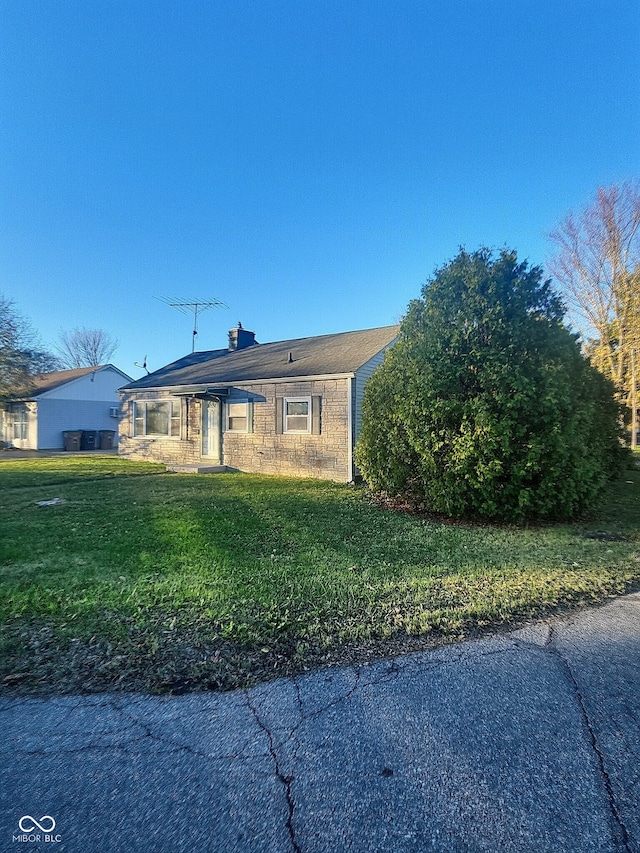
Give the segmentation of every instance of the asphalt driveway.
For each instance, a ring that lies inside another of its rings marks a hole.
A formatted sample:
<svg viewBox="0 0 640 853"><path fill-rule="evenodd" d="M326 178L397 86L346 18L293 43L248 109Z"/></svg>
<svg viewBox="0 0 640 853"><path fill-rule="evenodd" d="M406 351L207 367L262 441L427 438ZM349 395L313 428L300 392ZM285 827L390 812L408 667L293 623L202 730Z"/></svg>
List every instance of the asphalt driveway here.
<svg viewBox="0 0 640 853"><path fill-rule="evenodd" d="M599 607L502 636L355 667L322 670L266 684L248 691L163 698L121 694L47 699L3 699L0 704L2 738L0 850L121 851L128 853L196 853L246 851L362 852L551 851L640 851L640 594L633 594Z"/></svg>

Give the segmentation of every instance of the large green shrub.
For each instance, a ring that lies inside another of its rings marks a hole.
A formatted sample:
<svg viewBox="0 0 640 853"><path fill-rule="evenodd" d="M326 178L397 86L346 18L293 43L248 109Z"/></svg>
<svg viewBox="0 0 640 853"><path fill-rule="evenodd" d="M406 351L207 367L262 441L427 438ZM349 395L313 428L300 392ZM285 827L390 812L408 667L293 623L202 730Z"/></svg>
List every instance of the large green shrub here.
<svg viewBox="0 0 640 853"><path fill-rule="evenodd" d="M398 340L365 387L362 430L356 450L356 462L371 488L424 503L428 509L454 516L468 515L518 522L530 519L570 519L595 505L607 481L618 472L626 454L620 442L620 411L613 397L613 388L582 355L576 336L563 325L564 308L539 269L517 261L515 252L502 251L497 259L487 249L470 254L463 250L424 286L421 298L410 303Z"/></svg>

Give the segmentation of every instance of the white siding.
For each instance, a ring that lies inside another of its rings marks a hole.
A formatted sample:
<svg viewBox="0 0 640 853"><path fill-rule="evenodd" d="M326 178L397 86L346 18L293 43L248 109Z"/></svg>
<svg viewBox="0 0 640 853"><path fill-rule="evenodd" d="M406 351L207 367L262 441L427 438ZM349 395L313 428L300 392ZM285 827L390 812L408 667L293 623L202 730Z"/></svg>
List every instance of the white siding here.
<svg viewBox="0 0 640 853"><path fill-rule="evenodd" d="M118 405L119 400L118 389L127 383L127 378L117 371L107 367L85 375L38 395L39 400L50 400L109 401L112 406Z"/></svg>
<svg viewBox="0 0 640 853"><path fill-rule="evenodd" d="M118 425L119 419L110 415L110 408L119 406L118 388L127 383L127 377L110 367L106 367L80 377L51 390L38 395L37 436L35 427L30 434L30 446L35 449L64 449L63 431L72 430L115 430L114 444L117 441Z"/></svg>
<svg viewBox="0 0 640 853"><path fill-rule="evenodd" d="M117 440L118 418L110 417L109 408L117 404L112 400L95 401L89 400L70 400L40 399L38 403L38 442L37 449L63 449L64 445L62 432L69 430L113 430L117 433L114 438L114 444Z"/></svg>
<svg viewBox="0 0 640 853"><path fill-rule="evenodd" d="M395 339L386 348L378 353L363 365L356 371L353 386L353 442L354 446L357 441L362 425L362 402L365 384L378 366L383 362L385 353L388 348L393 345Z"/></svg>

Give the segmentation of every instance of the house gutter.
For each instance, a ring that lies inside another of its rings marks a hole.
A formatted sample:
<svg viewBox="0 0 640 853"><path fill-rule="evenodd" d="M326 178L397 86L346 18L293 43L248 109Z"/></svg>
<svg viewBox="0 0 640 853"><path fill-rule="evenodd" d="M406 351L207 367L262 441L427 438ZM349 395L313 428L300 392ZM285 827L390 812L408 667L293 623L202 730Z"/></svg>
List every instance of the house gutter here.
<svg viewBox="0 0 640 853"><path fill-rule="evenodd" d="M185 395L200 394L211 392L215 389L227 389L240 386L251 386L275 383L298 383L302 382L343 379L354 379L355 373L346 373L314 375L300 375L284 377L272 377L246 380L239 378L227 381L211 382L194 385L165 385L161 384L136 387L124 387L118 390L122 392L139 392L163 390L176 395Z"/></svg>

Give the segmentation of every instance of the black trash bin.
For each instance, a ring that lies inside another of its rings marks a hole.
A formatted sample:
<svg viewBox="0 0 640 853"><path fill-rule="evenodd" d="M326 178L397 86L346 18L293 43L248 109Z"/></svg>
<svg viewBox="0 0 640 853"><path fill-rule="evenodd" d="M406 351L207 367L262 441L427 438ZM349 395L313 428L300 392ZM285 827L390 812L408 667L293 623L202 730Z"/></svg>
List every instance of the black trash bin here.
<svg viewBox="0 0 640 853"><path fill-rule="evenodd" d="M113 430L99 430L99 446L101 450L109 450L114 447L115 431Z"/></svg>
<svg viewBox="0 0 640 853"><path fill-rule="evenodd" d="M98 448L99 444L99 438L98 431L94 430L84 430L82 433L81 450L94 450Z"/></svg>
<svg viewBox="0 0 640 853"><path fill-rule="evenodd" d="M81 449L82 437L83 433L79 430L72 431L70 430L63 432L64 451L78 451Z"/></svg>

